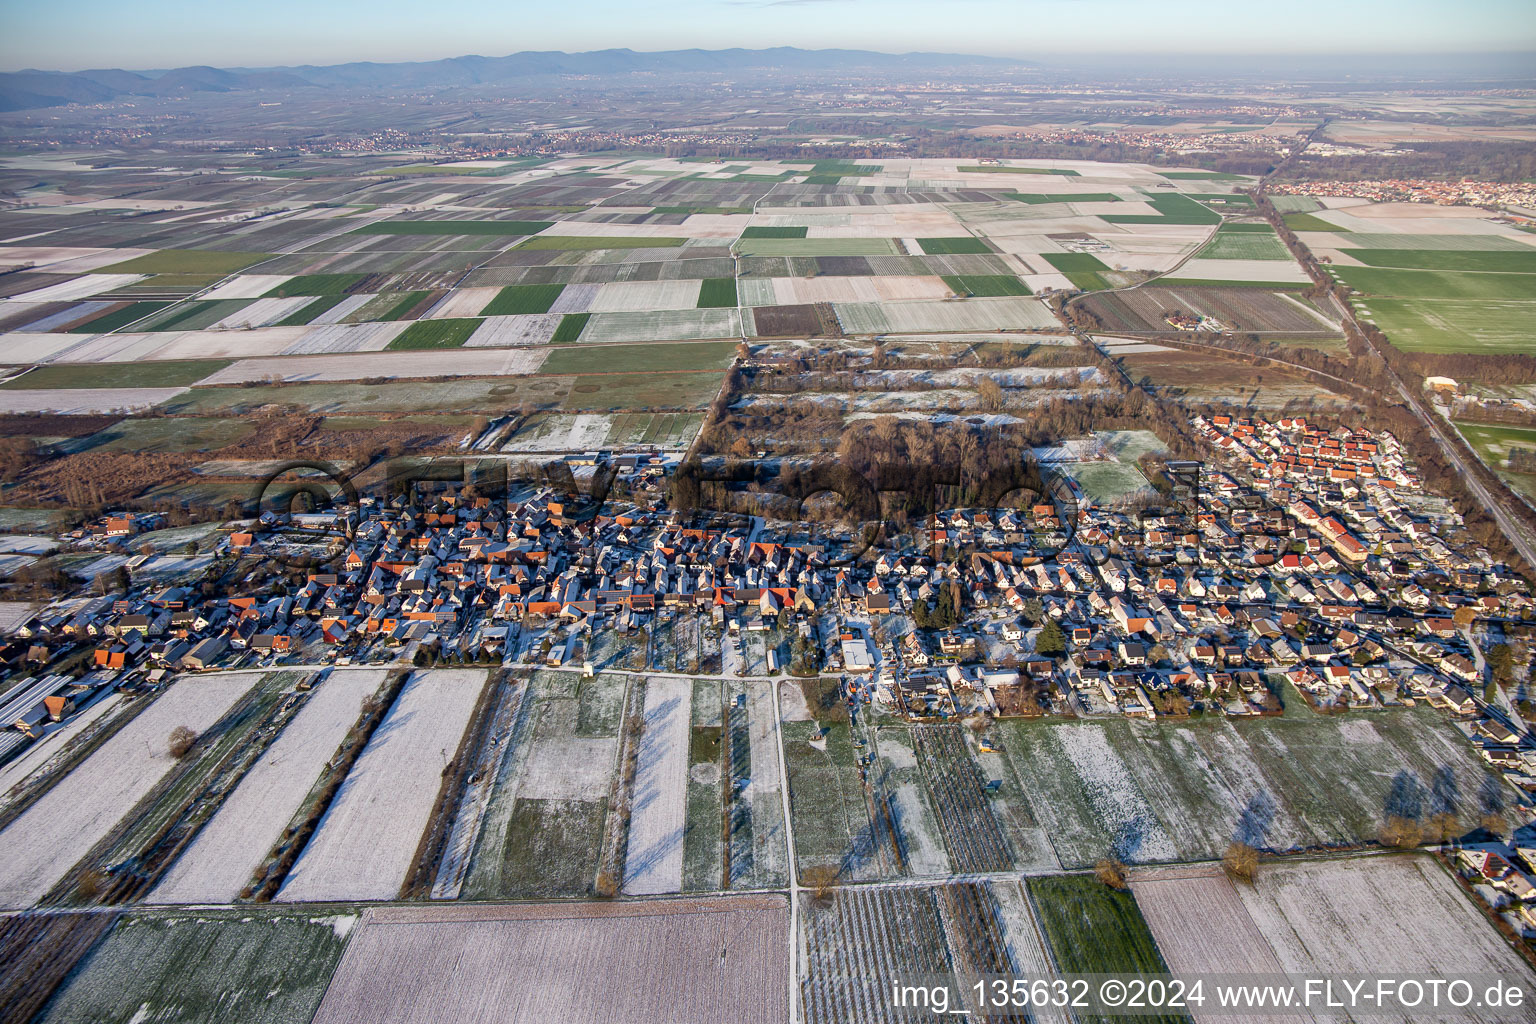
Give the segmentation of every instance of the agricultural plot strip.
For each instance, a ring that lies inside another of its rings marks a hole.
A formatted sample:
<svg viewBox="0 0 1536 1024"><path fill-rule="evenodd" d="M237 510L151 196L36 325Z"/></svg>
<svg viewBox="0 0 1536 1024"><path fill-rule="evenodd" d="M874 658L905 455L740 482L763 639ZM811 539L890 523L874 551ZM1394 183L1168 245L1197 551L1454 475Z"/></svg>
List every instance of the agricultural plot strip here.
<svg viewBox="0 0 1536 1024"><path fill-rule="evenodd" d="M0 833L0 848L9 852L0 861L0 908L29 907L60 880L82 856L104 838L126 810L136 805L176 763L166 748L171 731L182 725L199 732L216 723L261 677L253 674L225 674L179 680Z"/></svg>
<svg viewBox="0 0 1536 1024"><path fill-rule="evenodd" d="M892 1004L892 982L926 976L951 976L957 969L961 974L1008 973L1015 969L995 897L985 883L961 883L931 887L879 885L836 890L830 902L809 901L803 920L805 960L801 977L801 993L807 1024L842 1024L848 1020L869 1024L893 1024L914 1018Z"/></svg>
<svg viewBox="0 0 1536 1024"><path fill-rule="evenodd" d="M386 1020L399 1024L541 1024L545 1022L666 1021L670 1024L778 1024L788 1017L787 904L780 896L744 896L691 900L563 905L394 907L369 911L351 942L315 1016L315 1024Z"/></svg>
<svg viewBox="0 0 1536 1024"><path fill-rule="evenodd" d="M491 801L497 777L506 769L515 748L513 740L527 694L527 682L520 681L514 684L501 684L513 687L499 702L485 742L477 755L480 761L469 777L458 814L455 819L431 893L432 899L458 899L470 867L472 853L479 839L481 826Z"/></svg>
<svg viewBox="0 0 1536 1024"><path fill-rule="evenodd" d="M326 759L334 754L347 730L356 722L363 699L378 689L383 671L334 672L308 699L305 706L241 781L151 894L152 903L232 902L258 866L320 774Z"/></svg>
<svg viewBox="0 0 1536 1024"><path fill-rule="evenodd" d="M0 1021L28 1021L44 1005L53 992L78 961L118 919L116 913L75 913L11 916L0 924Z"/></svg>
<svg viewBox="0 0 1536 1024"><path fill-rule="evenodd" d="M1249 974L1279 973L1283 970L1270 944L1248 913L1232 881L1216 866L1150 869L1133 875L1131 889L1170 969L1177 973L1191 974L1214 973ZM1270 1020L1299 1024L1308 1018L1277 1015ZM1197 1021L1236 1019L1196 1015Z"/></svg>
<svg viewBox="0 0 1536 1024"><path fill-rule="evenodd" d="M917 726L914 731L918 759L938 814L941 831L955 869L960 872L982 872L1006 870L1011 863L1007 842L995 818L982 786L979 771L972 760L959 727L954 725Z"/></svg>
<svg viewBox="0 0 1536 1024"><path fill-rule="evenodd" d="M644 720L646 725L641 735L624 874L624 892L633 895L651 895L681 891L683 871L683 837L686 807L691 683L685 679L668 677L649 680L646 688Z"/></svg>
<svg viewBox="0 0 1536 1024"><path fill-rule="evenodd" d="M433 670L414 675L354 767L324 817L313 839L295 864L277 900L289 902L344 899L389 899L399 891L441 784L441 769L454 754L485 679L483 671Z"/></svg>
<svg viewBox="0 0 1536 1024"><path fill-rule="evenodd" d="M1239 888L1239 896L1260 931L1267 936L1284 971L1291 973L1373 974L1386 968L1402 976L1440 977L1480 974L1527 978L1530 968L1497 932L1439 864L1427 856L1414 855L1263 864L1255 886ZM1474 1006L1457 1012L1459 1021L1508 1021L1507 1009L1478 1009ZM1395 907L1392 914L1381 914L1382 906Z"/></svg>

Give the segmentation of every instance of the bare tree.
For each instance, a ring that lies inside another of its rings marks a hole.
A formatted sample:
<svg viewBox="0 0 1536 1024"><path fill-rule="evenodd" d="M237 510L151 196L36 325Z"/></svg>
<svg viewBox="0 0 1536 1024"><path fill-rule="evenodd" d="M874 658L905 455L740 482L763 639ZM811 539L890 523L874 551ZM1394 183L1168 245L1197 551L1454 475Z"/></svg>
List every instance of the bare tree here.
<svg viewBox="0 0 1536 1024"><path fill-rule="evenodd" d="M186 725L181 725L173 729L168 739L167 748L172 757L179 759L185 756L191 749L198 737L197 733Z"/></svg>
<svg viewBox="0 0 1536 1024"><path fill-rule="evenodd" d="M1223 867L1232 878L1251 884L1255 881L1258 867L1258 851L1250 845L1239 840L1234 840L1228 847L1223 858Z"/></svg>
<svg viewBox="0 0 1536 1024"><path fill-rule="evenodd" d="M1100 859L1095 865L1094 872L1096 878L1105 885L1118 890L1124 890L1128 888L1127 874L1127 866L1114 855Z"/></svg>

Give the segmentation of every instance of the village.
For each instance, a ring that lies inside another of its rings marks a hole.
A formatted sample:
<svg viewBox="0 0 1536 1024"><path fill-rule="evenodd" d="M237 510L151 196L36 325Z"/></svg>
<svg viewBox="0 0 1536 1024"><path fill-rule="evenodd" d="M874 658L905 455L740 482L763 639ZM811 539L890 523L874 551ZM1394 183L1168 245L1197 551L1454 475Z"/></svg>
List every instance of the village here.
<svg viewBox="0 0 1536 1024"><path fill-rule="evenodd" d="M1527 740L1524 698L1497 685L1534 605L1524 581L1460 537L1456 511L1424 491L1391 435L1315 429L1303 419L1194 418L1212 459L1168 467L1184 484L1158 503L947 511L850 559L856 530L812 531L804 524L713 514L682 515L641 501L582 502L540 487L501 507L488 496L366 497L328 509L224 524L200 578L136 578L132 559L20 621L0 655L8 668L3 753L8 756L106 691L150 691L174 672L284 665L505 664L603 671L681 670L732 677L837 674L848 705L924 719L1058 715L1156 717L1277 715L1286 684L1318 714L1428 703L1456 717L1486 760L1536 792L1536 749ZM77 547L121 550L160 527L157 515L112 515L66 539ZM296 570L282 553L322 546L332 553L327 564ZM744 637L761 637L762 661L748 661ZM630 455L624 467L653 475L660 468Z"/></svg>

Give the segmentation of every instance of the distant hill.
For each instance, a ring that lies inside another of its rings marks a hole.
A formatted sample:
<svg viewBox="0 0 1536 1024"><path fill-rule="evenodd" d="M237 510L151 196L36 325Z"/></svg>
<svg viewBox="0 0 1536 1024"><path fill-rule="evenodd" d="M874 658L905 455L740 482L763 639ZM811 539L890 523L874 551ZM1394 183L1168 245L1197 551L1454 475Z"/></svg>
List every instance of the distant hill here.
<svg viewBox="0 0 1536 1024"><path fill-rule="evenodd" d="M527 51L502 57L465 56L426 62L381 63L363 62L324 66L219 69L203 66L179 68L162 72L134 72L112 69L73 72L23 71L0 74L0 111L103 102L127 95L161 96L194 93L311 86L333 88L414 88L490 86L534 78L566 75L617 76L639 73L685 73L754 71L911 70L965 67L1026 67L1026 62L1002 58L934 53L890 54L858 50L809 50L781 47L768 49L687 50L644 52L620 49L575 53Z"/></svg>

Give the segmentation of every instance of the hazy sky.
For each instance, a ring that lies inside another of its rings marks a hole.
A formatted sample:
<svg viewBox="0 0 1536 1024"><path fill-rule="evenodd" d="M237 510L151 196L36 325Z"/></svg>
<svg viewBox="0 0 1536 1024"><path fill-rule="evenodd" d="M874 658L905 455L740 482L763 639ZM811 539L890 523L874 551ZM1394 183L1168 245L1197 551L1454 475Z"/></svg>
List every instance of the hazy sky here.
<svg viewBox="0 0 1536 1024"><path fill-rule="evenodd" d="M866 48L895 52L926 50L1046 58L1089 52L1163 53L1211 50L1252 53L1416 53L1536 50L1536 5L1529 0L1296 0L1277 5L1244 0L792 0L677 0L667 4L634 0L454 0L444 3L396 0L117 0L0 1L0 69L76 70L93 67L164 68L194 64L237 66L434 59L471 53L497 56L521 50L658 49L793 46Z"/></svg>

